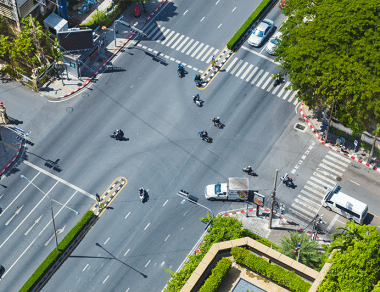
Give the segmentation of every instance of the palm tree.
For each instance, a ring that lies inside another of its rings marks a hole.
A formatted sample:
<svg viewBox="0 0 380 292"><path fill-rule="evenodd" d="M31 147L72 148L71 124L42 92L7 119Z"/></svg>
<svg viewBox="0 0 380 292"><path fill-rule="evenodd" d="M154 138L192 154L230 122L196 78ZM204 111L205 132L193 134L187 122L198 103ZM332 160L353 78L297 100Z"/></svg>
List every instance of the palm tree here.
<svg viewBox="0 0 380 292"><path fill-rule="evenodd" d="M314 241L310 241L310 236L303 232L300 233L296 232L290 232L290 237L284 236L280 241L279 252L297 261L298 252L294 252L295 249L301 241L301 247L299 253L299 262L313 269L318 270L320 265L323 254L322 252L318 251L319 247L318 243Z"/></svg>

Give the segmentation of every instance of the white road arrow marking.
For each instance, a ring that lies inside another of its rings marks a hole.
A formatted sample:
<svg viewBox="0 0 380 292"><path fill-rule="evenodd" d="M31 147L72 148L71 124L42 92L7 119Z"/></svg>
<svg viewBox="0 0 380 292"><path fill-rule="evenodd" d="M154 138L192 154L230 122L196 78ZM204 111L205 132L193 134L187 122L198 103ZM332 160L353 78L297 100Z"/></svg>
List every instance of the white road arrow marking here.
<svg viewBox="0 0 380 292"><path fill-rule="evenodd" d="M22 205L18 210L17 209L15 213L5 224L6 226L10 223L17 214L19 214L19 213L23 207Z"/></svg>
<svg viewBox="0 0 380 292"><path fill-rule="evenodd" d="M56 233L57 233L57 235L63 232L64 231L66 224L63 228L59 229L58 229ZM43 245L47 246L54 237L55 236L53 233L52 237Z"/></svg>
<svg viewBox="0 0 380 292"><path fill-rule="evenodd" d="M24 235L27 236L25 235L29 235L28 234L32 229L40 220L42 218L42 214L34 223L28 230Z"/></svg>

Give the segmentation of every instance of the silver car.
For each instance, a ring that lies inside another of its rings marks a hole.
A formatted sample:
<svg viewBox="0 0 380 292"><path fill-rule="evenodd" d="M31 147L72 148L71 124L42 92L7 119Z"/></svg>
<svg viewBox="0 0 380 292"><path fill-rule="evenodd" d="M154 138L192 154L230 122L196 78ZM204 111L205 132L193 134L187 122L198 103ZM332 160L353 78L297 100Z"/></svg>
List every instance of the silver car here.
<svg viewBox="0 0 380 292"><path fill-rule="evenodd" d="M249 44L256 47L260 46L273 30L274 28L274 23L272 20L268 19L264 19L257 27L253 32L249 38L248 41Z"/></svg>
<svg viewBox="0 0 380 292"><path fill-rule="evenodd" d="M281 43L281 39L282 33L279 31L277 31L270 39L266 47L266 50L268 54L275 55L276 46L280 45Z"/></svg>

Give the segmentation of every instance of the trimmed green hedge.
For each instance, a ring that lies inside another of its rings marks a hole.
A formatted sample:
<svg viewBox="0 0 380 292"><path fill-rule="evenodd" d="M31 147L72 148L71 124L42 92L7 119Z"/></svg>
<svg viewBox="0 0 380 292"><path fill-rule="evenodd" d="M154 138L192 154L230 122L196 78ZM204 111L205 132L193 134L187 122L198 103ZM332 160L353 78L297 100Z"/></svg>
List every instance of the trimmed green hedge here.
<svg viewBox="0 0 380 292"><path fill-rule="evenodd" d="M275 244L266 239L259 236L248 230L242 228L242 223L236 217L225 217L220 215L212 219L210 231L208 235L207 234L199 247L199 253L189 256L188 257L189 261L185 263L184 267L179 272L175 273L169 270L164 269L171 275L171 279L167 281L167 285L164 291L167 292L175 292L180 291L192 274L214 243L222 242L245 237L249 237L260 242L269 247L278 248ZM211 218L203 218L207 223Z"/></svg>
<svg viewBox="0 0 380 292"><path fill-rule="evenodd" d="M263 0L255 10L244 23L240 28L234 35L227 44L227 48L231 50L235 44L252 24L260 14L267 6L273 0Z"/></svg>
<svg viewBox="0 0 380 292"><path fill-rule="evenodd" d="M212 271L212 275L209 277L198 291L199 292L215 292L217 291L229 272L232 264L232 261L228 258L222 258L217 264L213 270Z"/></svg>
<svg viewBox="0 0 380 292"><path fill-rule="evenodd" d="M310 290L311 284L303 280L303 279L296 275L294 271L289 271L277 265L271 264L264 259L260 257L255 255L248 250L243 248L237 247L233 247L231 250L231 254L236 262L244 265L253 271L258 273L276 282L281 285L286 287L293 291L298 292L306 292Z"/></svg>
<svg viewBox="0 0 380 292"><path fill-rule="evenodd" d="M59 257L68 247L71 243L87 224L93 217L94 215L93 211L89 210L80 220L69 232L59 244L58 246L59 250L54 249L41 264L31 276L28 280L18 292L24 292L31 291L34 286L45 274L50 268L56 262Z"/></svg>

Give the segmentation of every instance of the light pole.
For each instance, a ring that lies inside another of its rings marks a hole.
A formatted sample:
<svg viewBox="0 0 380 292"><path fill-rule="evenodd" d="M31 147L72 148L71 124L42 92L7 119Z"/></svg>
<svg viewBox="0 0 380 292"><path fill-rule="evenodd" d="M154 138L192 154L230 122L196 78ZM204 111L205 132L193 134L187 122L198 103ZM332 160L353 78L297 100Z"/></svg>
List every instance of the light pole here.
<svg viewBox="0 0 380 292"><path fill-rule="evenodd" d="M19 176L24 179L25 179L36 188L46 196L50 201L51 210L53 226L55 238L56 243L56 247L57 251L59 251L58 246L58 242L57 235L56 231L54 218L53 209L52 201L54 201L60 204L69 209L77 214L79 214L78 212L66 206L65 206L59 202L56 201L52 199L45 193L39 188L31 181L23 175Z"/></svg>
<svg viewBox="0 0 380 292"><path fill-rule="evenodd" d="M116 31L115 26L116 28L115 15L115 7L114 2L115 1L111 0L113 4L113 9L114 23L114 35L115 47L117 46L116 37Z"/></svg>

